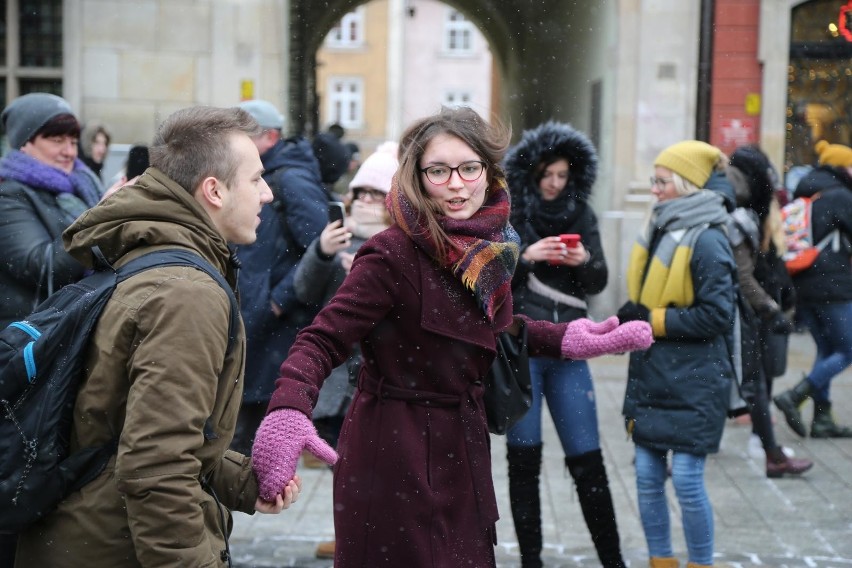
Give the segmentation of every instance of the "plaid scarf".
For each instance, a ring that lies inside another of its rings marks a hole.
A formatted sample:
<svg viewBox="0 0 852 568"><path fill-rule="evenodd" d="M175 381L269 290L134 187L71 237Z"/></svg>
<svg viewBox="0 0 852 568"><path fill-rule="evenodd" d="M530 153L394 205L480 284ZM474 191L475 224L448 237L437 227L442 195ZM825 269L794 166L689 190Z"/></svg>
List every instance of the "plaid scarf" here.
<svg viewBox="0 0 852 568"><path fill-rule="evenodd" d="M387 204L392 220L423 250L461 281L466 288L472 291L488 319L492 322L499 308L511 294L511 281L519 256L520 239L514 228L509 223L510 202L508 188L504 177L495 176L488 190L488 196L482 207L467 220L457 220L441 215L437 221L449 237L451 242L446 260L442 262L438 257L438 248L433 235L428 232L424 218L399 188L396 176L394 176L391 190L387 198Z"/></svg>

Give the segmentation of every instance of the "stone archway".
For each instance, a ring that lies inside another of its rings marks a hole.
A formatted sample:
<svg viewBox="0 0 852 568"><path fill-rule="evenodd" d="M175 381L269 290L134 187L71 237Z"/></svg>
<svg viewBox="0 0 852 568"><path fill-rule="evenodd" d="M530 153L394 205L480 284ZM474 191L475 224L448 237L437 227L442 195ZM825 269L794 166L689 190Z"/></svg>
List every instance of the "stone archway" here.
<svg viewBox="0 0 852 568"><path fill-rule="evenodd" d="M461 11L474 22L489 42L501 75L501 116L512 123L516 132L547 119L567 120L584 127L583 112L592 106L593 90L586 85L600 75L601 66L591 73L589 62L606 50L606 34L597 32L603 22L615 20L611 2L601 2L592 7L582 6L567 7L559 0L542 0L535 2L524 0L441 0ZM336 0L320 3L309 0L290 0L290 57L289 80L290 122L294 131L309 132L313 129L316 115L315 84L316 52L326 34L345 13L366 2L362 0ZM578 90L577 85L584 85L583 91Z"/></svg>

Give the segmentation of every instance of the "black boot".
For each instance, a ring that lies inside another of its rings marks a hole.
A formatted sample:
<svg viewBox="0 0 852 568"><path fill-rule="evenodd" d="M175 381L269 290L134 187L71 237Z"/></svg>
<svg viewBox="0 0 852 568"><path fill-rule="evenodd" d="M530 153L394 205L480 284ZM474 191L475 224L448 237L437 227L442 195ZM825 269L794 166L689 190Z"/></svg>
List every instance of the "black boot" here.
<svg viewBox="0 0 852 568"><path fill-rule="evenodd" d="M613 503L601 452L599 449L578 456L566 457L565 462L574 481L585 521L590 532L601 563L604 568L623 568L625 565L621 555L619 537Z"/></svg>
<svg viewBox="0 0 852 568"><path fill-rule="evenodd" d="M520 551L522 568L541 568L543 565L541 561L542 539L539 484L542 456L542 445L532 446L507 446L510 504Z"/></svg>
<svg viewBox="0 0 852 568"><path fill-rule="evenodd" d="M801 437L807 437L807 432L800 411L799 407L811 394L812 390L811 383L805 378L791 389L784 392L773 398L773 401L777 408L784 414L786 422L795 433Z"/></svg>
<svg viewBox="0 0 852 568"><path fill-rule="evenodd" d="M810 436L813 438L848 438L852 437L852 429L846 426L838 425L834 420L831 409L832 405L830 401L820 402L815 402L814 414Z"/></svg>

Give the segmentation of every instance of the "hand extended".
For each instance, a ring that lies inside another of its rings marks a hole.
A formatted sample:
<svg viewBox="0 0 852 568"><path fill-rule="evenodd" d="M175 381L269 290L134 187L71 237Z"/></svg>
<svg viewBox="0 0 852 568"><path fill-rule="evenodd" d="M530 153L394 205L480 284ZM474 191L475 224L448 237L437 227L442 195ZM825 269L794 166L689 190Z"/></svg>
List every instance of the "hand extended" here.
<svg viewBox="0 0 852 568"><path fill-rule="evenodd" d="M649 321L650 317L650 310L644 305L628 301L620 307L616 315L619 322L624 323L631 321Z"/></svg>
<svg viewBox="0 0 852 568"><path fill-rule="evenodd" d="M653 336L650 324L646 322L632 321L620 325L617 317L613 316L602 322L597 323L585 318L574 320L568 324L562 340L562 353L563 357L577 360L586 359L610 353L620 353L640 349L647 349L653 342Z"/></svg>
<svg viewBox="0 0 852 568"><path fill-rule="evenodd" d="M293 479L289 481L285 487L283 494L276 495L274 501L265 501L258 497L255 504L255 511L265 514L277 514L291 505L296 502L300 493L302 484L301 479L297 474Z"/></svg>
<svg viewBox="0 0 852 568"><path fill-rule="evenodd" d="M347 228L342 226L342 222L338 220L327 225L320 234L320 250L327 256L332 256L338 252L347 249L351 242L351 234Z"/></svg>
<svg viewBox="0 0 852 568"><path fill-rule="evenodd" d="M326 442L319 437L314 426L308 417L300 411L289 408L282 408L273 411L266 416L257 431L252 450L252 464L259 488L260 498L268 502L275 502L278 494L285 493L288 482L294 478L297 463L302 450L306 449L327 464L332 465L337 461L337 454Z"/></svg>

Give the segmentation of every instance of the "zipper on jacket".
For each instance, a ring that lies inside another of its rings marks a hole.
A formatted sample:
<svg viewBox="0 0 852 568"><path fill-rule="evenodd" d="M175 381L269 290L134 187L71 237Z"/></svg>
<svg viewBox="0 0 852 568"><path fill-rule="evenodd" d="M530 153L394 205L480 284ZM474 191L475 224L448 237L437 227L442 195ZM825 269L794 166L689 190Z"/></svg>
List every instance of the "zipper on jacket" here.
<svg viewBox="0 0 852 568"><path fill-rule="evenodd" d="M33 352L35 341L30 341L25 347L23 353L27 375L28 383L32 383L36 376L36 364Z"/></svg>
<svg viewBox="0 0 852 568"><path fill-rule="evenodd" d="M18 321L10 324L9 323L9 327L13 327L23 331L29 335L34 339L38 339L42 334L34 327L25 321Z"/></svg>

